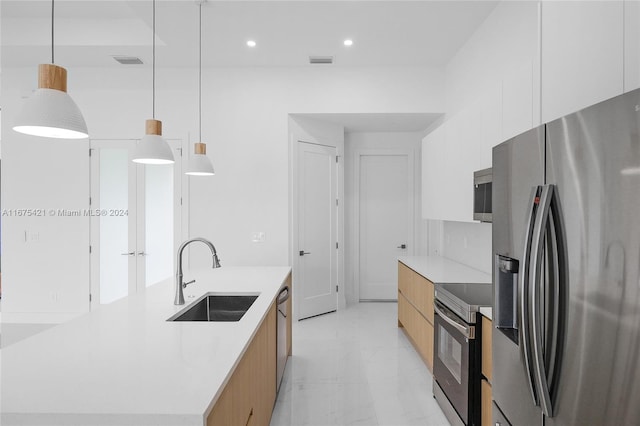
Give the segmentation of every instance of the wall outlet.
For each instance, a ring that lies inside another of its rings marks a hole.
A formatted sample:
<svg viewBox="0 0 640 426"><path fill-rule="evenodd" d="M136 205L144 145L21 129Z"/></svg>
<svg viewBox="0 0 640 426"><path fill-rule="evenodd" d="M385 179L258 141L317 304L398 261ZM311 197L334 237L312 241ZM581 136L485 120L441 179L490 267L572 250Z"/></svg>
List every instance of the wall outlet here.
<svg viewBox="0 0 640 426"><path fill-rule="evenodd" d="M252 234L251 241L255 243L257 243L264 242L266 238L264 232L253 232Z"/></svg>

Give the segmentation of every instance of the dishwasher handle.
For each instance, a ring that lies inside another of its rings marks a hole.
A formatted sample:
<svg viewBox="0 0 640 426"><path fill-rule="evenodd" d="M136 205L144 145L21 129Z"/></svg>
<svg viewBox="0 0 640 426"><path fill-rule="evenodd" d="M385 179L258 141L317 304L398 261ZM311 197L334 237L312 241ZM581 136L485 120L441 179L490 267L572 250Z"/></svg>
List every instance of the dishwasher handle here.
<svg viewBox="0 0 640 426"><path fill-rule="evenodd" d="M289 286L285 286L280 292L277 299L277 304L279 305L284 303L289 299L290 295ZM283 296L283 293L287 293L285 294Z"/></svg>

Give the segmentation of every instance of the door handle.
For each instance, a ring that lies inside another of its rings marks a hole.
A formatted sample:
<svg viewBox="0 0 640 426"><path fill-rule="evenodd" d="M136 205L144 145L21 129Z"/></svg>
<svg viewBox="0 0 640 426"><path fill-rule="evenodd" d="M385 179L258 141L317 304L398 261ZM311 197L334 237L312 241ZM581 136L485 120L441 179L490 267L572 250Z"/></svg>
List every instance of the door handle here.
<svg viewBox="0 0 640 426"><path fill-rule="evenodd" d="M520 278L520 284L518 290L519 314L520 318L519 331L519 336L520 346L526 369L527 383L529 387L530 394L535 405L539 405L538 397L536 392L537 388L534 383L535 377L533 367L533 356L531 347L530 318L529 302L530 281L529 272L531 268L531 249L534 230L535 213L539 202L539 185L532 188L529 207L527 215L527 231L525 237L523 260L523 266Z"/></svg>
<svg viewBox="0 0 640 426"><path fill-rule="evenodd" d="M139 252L136 254L139 256L147 256L147 253L143 251Z"/></svg>
<svg viewBox="0 0 640 426"><path fill-rule="evenodd" d="M402 244L396 248L402 249L406 249L407 247L407 245L405 244Z"/></svg>
<svg viewBox="0 0 640 426"><path fill-rule="evenodd" d="M541 193L537 216L535 222L531 251L534 262L529 271L532 285L529 293L530 301L533 342L533 364L538 386L538 392L543 413L550 418L554 415L548 376L546 370L543 349L544 330L541 306L542 278L543 244L545 231L551 226L556 224L556 220L560 220L560 217L552 218L549 214L555 193L553 185L544 185ZM556 279L558 272L555 268L559 253L556 246L558 235L553 228L551 235L555 236L556 241L549 241L551 245L552 259L550 266L552 268L551 277ZM555 352L552 357L548 357L552 360L551 365L554 369L557 358L557 342L554 341L548 351ZM553 334L554 339L557 339L557 321L553 321L548 332ZM557 298L550 294L551 300Z"/></svg>
<svg viewBox="0 0 640 426"><path fill-rule="evenodd" d="M312 253L309 252L305 252L302 250L300 250L299 253L300 257L301 256L307 255Z"/></svg>
<svg viewBox="0 0 640 426"><path fill-rule="evenodd" d="M135 256L135 252L130 252L126 253L121 253L121 255L130 256Z"/></svg>

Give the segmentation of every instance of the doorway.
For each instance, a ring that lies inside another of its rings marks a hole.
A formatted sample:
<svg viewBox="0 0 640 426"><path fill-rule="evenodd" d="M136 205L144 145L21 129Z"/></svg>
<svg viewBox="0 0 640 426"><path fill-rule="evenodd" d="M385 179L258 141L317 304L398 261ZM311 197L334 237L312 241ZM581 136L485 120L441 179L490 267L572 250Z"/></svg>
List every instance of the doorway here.
<svg viewBox="0 0 640 426"><path fill-rule="evenodd" d="M297 291L299 307L298 318L303 319L335 311L337 307L338 248L337 235L337 184L336 147L297 141L297 175L295 181L297 188L297 215L298 219L297 250L294 254L298 259Z"/></svg>
<svg viewBox="0 0 640 426"><path fill-rule="evenodd" d="M360 301L397 301L397 257L414 254L414 163L412 150L396 149L359 149L355 156L355 239L356 245L354 258L357 263L354 269Z"/></svg>
<svg viewBox="0 0 640 426"><path fill-rule="evenodd" d="M181 140L168 140L176 159L174 165L158 166L147 166L131 162L136 140L91 140L91 307L109 303L129 295L143 292L147 287L172 275L176 240L180 233L181 213Z"/></svg>

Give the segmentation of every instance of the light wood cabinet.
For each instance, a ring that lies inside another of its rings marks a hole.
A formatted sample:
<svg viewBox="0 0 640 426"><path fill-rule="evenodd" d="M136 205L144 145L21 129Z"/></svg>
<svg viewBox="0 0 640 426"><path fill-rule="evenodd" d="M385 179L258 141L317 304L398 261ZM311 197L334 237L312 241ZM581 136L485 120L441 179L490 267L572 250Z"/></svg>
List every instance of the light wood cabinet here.
<svg viewBox="0 0 640 426"><path fill-rule="evenodd" d="M481 369L482 375L490 381L492 380L492 321L486 317L482 316L482 365Z"/></svg>
<svg viewBox="0 0 640 426"><path fill-rule="evenodd" d="M492 389L490 384L485 379L481 379L481 426L492 426Z"/></svg>
<svg viewBox="0 0 640 426"><path fill-rule="evenodd" d="M482 320L481 352L481 372L483 377L481 381L481 426L492 426L492 390L491 386L492 374L492 322L489 318L482 316L481 322Z"/></svg>
<svg viewBox="0 0 640 426"><path fill-rule="evenodd" d="M207 418L207 426L245 426L249 425L262 426L269 425L276 395L276 305L273 304L258 330L223 391Z"/></svg>
<svg viewBox="0 0 640 426"><path fill-rule="evenodd" d="M286 337L287 341L287 352L288 356L292 356L292 320L293 314L292 316L293 311L292 306L293 297L292 278L291 274L289 274L285 284L289 286L290 296L286 303L287 313L286 323L287 335Z"/></svg>
<svg viewBox="0 0 640 426"><path fill-rule="evenodd" d="M431 282L402 263L398 261L398 326L403 327L410 340L431 371L433 367L433 314L434 286Z"/></svg>

